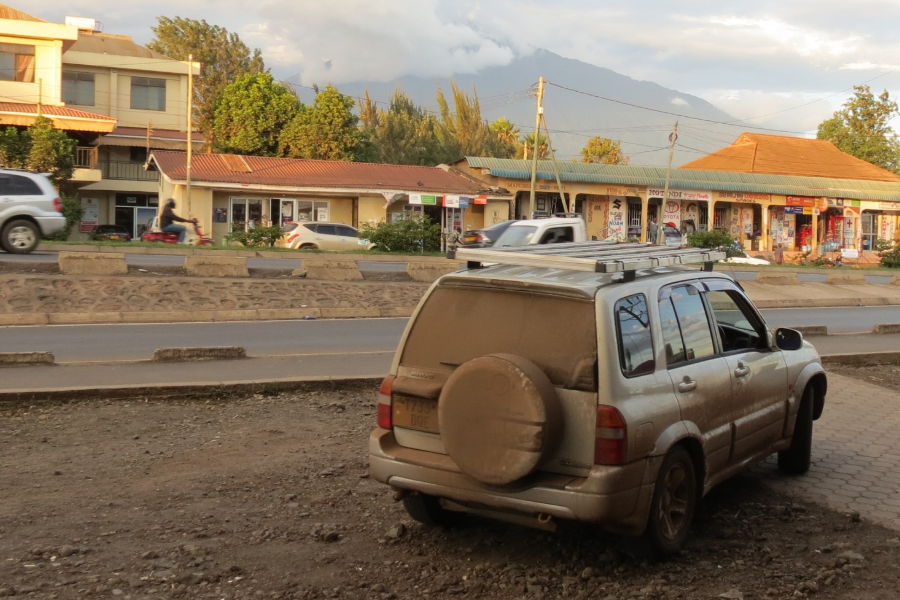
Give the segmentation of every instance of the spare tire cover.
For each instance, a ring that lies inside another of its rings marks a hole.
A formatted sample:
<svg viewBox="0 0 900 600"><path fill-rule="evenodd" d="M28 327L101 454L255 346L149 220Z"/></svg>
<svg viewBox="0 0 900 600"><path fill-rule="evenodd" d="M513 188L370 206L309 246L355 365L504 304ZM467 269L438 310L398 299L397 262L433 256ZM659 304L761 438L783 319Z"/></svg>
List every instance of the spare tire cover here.
<svg viewBox="0 0 900 600"><path fill-rule="evenodd" d="M493 485L505 485L528 475L554 450L562 429L561 410L555 389L545 373L533 363L517 355L493 354L467 361L453 372L443 387L438 404L439 427L446 450L462 472L476 480Z"/></svg>

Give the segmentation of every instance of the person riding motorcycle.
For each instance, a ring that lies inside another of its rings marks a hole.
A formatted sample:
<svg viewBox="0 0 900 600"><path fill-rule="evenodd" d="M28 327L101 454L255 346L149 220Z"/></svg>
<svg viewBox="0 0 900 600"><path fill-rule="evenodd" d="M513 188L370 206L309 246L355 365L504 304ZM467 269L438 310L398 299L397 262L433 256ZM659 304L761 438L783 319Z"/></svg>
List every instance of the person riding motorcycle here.
<svg viewBox="0 0 900 600"><path fill-rule="evenodd" d="M173 212L176 204L174 199L170 198L166 202L159 219L160 230L167 233L174 233L178 235L178 244L183 243L185 236L187 230L185 226L175 224L174 222L195 222L192 220L179 217Z"/></svg>

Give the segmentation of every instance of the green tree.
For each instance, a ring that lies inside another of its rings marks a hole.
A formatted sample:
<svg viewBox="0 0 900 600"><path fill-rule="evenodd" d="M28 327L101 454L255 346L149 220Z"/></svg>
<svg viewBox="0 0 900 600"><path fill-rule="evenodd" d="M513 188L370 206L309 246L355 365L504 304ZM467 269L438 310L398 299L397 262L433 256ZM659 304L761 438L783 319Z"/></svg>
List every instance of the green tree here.
<svg viewBox="0 0 900 600"><path fill-rule="evenodd" d="M900 173L900 145L889 122L898 115L898 105L889 96L885 89L877 98L872 93L867 85L854 86L854 96L846 102L841 110L835 112L831 118L818 125L817 139L829 140L839 149L856 157L896 173Z"/></svg>
<svg viewBox="0 0 900 600"><path fill-rule="evenodd" d="M528 134L524 138L523 143L519 149L518 158L532 158L535 146L535 136L533 132ZM540 159L548 158L550 155L550 146L547 142L547 137L539 133L537 141L538 157Z"/></svg>
<svg viewBox="0 0 900 600"><path fill-rule="evenodd" d="M436 99L438 104L440 117L436 129L436 136L441 145L443 162L456 160L465 156L493 156L497 151L497 138L481 116L477 91L473 88L472 98L451 81L451 87L455 110L451 111L442 89L438 87Z"/></svg>
<svg viewBox="0 0 900 600"><path fill-rule="evenodd" d="M513 158L518 154L520 145L520 130L516 125L505 118L499 118L490 124L490 129L496 138L496 152L491 155L501 158Z"/></svg>
<svg viewBox="0 0 900 600"><path fill-rule="evenodd" d="M215 147L216 151L266 156L277 156L279 152L279 138L283 130L293 119L301 109L301 104L294 93L284 85L274 81L269 73L245 74L224 89L216 105L214 127Z"/></svg>
<svg viewBox="0 0 900 600"><path fill-rule="evenodd" d="M620 141L614 140L600 136L597 136L590 139L586 145L581 151L582 158L581 162L586 163L622 165L627 165L630 159L622 152L620 145Z"/></svg>
<svg viewBox="0 0 900 600"><path fill-rule="evenodd" d="M390 97L388 110L376 110L375 105L367 94L361 105L360 115L364 129L370 136L374 150L374 161L391 164L420 165L433 165L440 162L440 147L435 134L435 119L423 109L415 105L412 101L398 86Z"/></svg>
<svg viewBox="0 0 900 600"><path fill-rule="evenodd" d="M0 165L8 167L25 169L49 174L49 178L57 187L63 182L71 178L74 171L76 142L67 136L64 131L56 129L50 119L45 117L38 117L33 125L24 129L9 127L0 130Z"/></svg>
<svg viewBox="0 0 900 600"><path fill-rule="evenodd" d="M179 17L170 18L159 16L155 27L150 27L156 37L146 46L151 50L175 59L185 61L192 55L194 61L202 63L200 75L194 82L194 115L197 128L205 137L209 148L215 147L215 132L214 128L216 104L226 87L243 75L264 72L265 66L259 49L250 50L235 33L230 33L223 27L208 24L205 20L196 20Z"/></svg>
<svg viewBox="0 0 900 600"><path fill-rule="evenodd" d="M313 106L302 106L280 135L279 146L281 155L299 158L352 161L357 160L363 153L363 132L359 126L360 118L351 112L355 104L353 99L341 93L330 85L317 94Z"/></svg>

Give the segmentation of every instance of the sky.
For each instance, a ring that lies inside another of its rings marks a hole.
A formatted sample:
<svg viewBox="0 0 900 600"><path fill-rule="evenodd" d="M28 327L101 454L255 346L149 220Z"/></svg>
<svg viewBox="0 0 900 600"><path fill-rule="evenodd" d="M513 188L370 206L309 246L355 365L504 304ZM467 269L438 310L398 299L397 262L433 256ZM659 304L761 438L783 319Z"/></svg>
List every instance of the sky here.
<svg viewBox="0 0 900 600"><path fill-rule="evenodd" d="M853 85L867 82L877 94L886 88L894 98L900 94L900 0L764 0L753 2L710 0L637 0L625 3L591 0L165 0L123 2L119 0L6 0L10 5L47 20L61 22L66 15L92 17L103 23L105 32L131 35L141 44L153 38L150 29L158 15L203 19L237 32L249 46L259 48L275 77L319 84L358 81L389 81L404 75L440 77L506 64L539 48L703 98L737 118L769 128L811 132L852 94Z"/></svg>

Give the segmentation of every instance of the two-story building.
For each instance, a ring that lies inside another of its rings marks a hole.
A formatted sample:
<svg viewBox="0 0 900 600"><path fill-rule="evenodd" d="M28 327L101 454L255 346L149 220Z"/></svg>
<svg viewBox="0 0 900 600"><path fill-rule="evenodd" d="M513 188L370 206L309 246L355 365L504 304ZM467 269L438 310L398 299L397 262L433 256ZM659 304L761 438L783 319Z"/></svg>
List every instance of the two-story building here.
<svg viewBox="0 0 900 600"><path fill-rule="evenodd" d="M77 168L68 193L77 193L86 209L85 217L76 235L84 235L98 224L114 223L125 226L137 237L155 215L158 204L158 173L143 168L151 150L186 150L188 141L187 85L189 69L197 76L201 65L171 59L136 44L129 36L100 33L94 19L67 17L65 24L50 23L0 4L0 125L30 126L39 112L78 141ZM191 133L193 150L200 150L203 144L202 135Z"/></svg>

